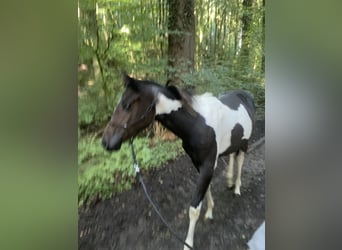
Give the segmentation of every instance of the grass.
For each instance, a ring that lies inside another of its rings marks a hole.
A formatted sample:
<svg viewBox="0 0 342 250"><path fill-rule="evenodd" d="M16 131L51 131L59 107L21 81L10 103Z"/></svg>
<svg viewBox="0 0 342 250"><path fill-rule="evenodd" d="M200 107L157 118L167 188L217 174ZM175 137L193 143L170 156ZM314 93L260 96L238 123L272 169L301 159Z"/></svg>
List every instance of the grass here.
<svg viewBox="0 0 342 250"><path fill-rule="evenodd" d="M132 185L136 180L133 165L130 148L128 143L124 143L120 151L109 153L102 148L100 139L96 139L93 135L79 138L78 151L79 155L78 162L79 167L78 172L78 202L79 206L88 205L95 199L104 199L109 198L114 194L130 189ZM167 142L159 141L155 142L154 146L149 146L149 139L145 138L135 138L134 145L137 156L137 160L142 171L161 166L167 162L176 158L183 153L180 139L173 142Z"/></svg>

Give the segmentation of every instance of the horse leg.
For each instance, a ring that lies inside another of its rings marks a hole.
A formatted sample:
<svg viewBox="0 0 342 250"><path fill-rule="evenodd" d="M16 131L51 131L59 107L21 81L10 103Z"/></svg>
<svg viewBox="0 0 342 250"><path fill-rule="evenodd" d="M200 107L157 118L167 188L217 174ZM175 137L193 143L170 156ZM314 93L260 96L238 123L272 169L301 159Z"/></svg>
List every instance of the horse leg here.
<svg viewBox="0 0 342 250"><path fill-rule="evenodd" d="M208 189L206 193L207 205L207 210L205 214L205 219L213 219L212 210L214 206L214 203L211 192L211 184L209 184Z"/></svg>
<svg viewBox="0 0 342 250"><path fill-rule="evenodd" d="M185 242L190 246L193 247L193 241L195 226L197 221L200 214L200 213L202 202L200 202L197 207L190 206L189 211L189 216L190 220L187 237ZM189 250L189 249L185 244L184 246L184 250Z"/></svg>
<svg viewBox="0 0 342 250"><path fill-rule="evenodd" d="M242 167L244 160L244 152L242 151L240 151L237 157L237 166L238 164L237 175L235 184L235 188L234 193L237 195L242 195L240 194L241 178L241 173Z"/></svg>
<svg viewBox="0 0 342 250"><path fill-rule="evenodd" d="M229 156L229 163L227 167L227 184L229 189L233 187L233 171L234 167L235 153L231 153Z"/></svg>
<svg viewBox="0 0 342 250"><path fill-rule="evenodd" d="M193 246L193 242L195 226L197 221L199 217L202 204L202 201L207 190L213 173L213 164L209 165L208 163L207 165L201 166L199 179L194 198L191 203L191 205L189 209L189 219L190 219L187 237L185 242L190 246ZM188 250L189 249L185 244L184 246L184 250Z"/></svg>

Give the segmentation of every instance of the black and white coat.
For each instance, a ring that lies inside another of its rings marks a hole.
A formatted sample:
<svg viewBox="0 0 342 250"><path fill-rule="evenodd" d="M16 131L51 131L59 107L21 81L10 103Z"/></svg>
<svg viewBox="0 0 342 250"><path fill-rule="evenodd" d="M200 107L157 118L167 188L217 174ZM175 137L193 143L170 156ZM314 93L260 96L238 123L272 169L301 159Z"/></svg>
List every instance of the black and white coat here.
<svg viewBox="0 0 342 250"><path fill-rule="evenodd" d="M251 136L253 128L255 112L255 108L252 96L243 90L231 91L218 98L209 93L201 95L191 96L190 107L185 107L180 92L174 87L169 88L154 89L156 99L155 114L156 119L182 139L184 149L190 157L192 161L199 173L199 177L198 184L189 209L189 216L190 220L186 243L193 247L194 232L196 223L199 217L202 201L206 195L208 207L204 217L207 219L213 219L212 211L214 204L210 189L210 182L219 156L225 154L229 154L230 156L227 172L227 183L229 188L233 187L233 170L235 155L237 155L237 173L234 193L240 196L241 178L241 171L244 159L244 154L247 150L248 144L248 140ZM183 249L188 249L185 245Z"/></svg>

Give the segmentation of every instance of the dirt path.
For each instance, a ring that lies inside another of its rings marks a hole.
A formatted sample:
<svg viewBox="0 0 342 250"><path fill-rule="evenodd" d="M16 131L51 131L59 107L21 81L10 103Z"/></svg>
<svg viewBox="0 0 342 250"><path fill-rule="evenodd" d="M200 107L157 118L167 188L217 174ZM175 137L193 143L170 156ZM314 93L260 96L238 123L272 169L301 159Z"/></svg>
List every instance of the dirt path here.
<svg viewBox="0 0 342 250"><path fill-rule="evenodd" d="M247 249L246 244L254 232L265 218L265 146L262 144L246 155L242 173L241 197L234 197L233 190L227 190L225 174L226 170L223 161L219 161L212 183L212 193L215 204L213 211L214 220L210 221L204 221L204 214L206 207L206 200L203 204L201 215L196 226L194 241L194 250L223 249L230 249L234 250ZM131 190L115 196L111 199L100 202L85 210L80 208L79 215L79 249L107 249L134 250L184 249L183 247L162 223L145 196L141 187L137 182ZM188 156L183 156L159 169L148 173L144 172L143 177L152 198L159 208L162 214L176 232L185 239L188 225L188 210L198 175ZM264 136L264 121L257 121L256 129L251 140L251 144ZM224 157L224 161L228 162L228 158Z"/></svg>

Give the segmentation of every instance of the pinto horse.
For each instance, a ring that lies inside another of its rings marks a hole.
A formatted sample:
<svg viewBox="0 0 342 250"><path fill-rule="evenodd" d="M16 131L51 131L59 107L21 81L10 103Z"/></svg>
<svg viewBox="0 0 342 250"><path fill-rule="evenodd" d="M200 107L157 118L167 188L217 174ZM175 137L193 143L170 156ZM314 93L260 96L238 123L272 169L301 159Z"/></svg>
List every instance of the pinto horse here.
<svg viewBox="0 0 342 250"><path fill-rule="evenodd" d="M137 80L124 74L123 78L125 89L120 101L104 131L102 143L107 151L119 150L123 142L133 137L156 120L164 125L181 139L183 148L190 157L199 174L197 186L189 210L190 219L186 242L189 246L193 246L193 242L195 226L200 214L201 206L205 195L207 199L207 210L205 214L205 219L213 219L212 211L214 204L210 188L210 183L220 155L230 154L227 170L227 183L229 188L233 188L233 169L235 157L237 155L237 174L234 193L240 196L241 176L241 171L244 159L244 154L247 150L248 140L251 136L254 124L255 108L252 96L246 92L241 90L231 91L217 98L208 93L201 95L192 95L173 86L162 86L154 82ZM185 244L184 249L189 249Z"/></svg>

